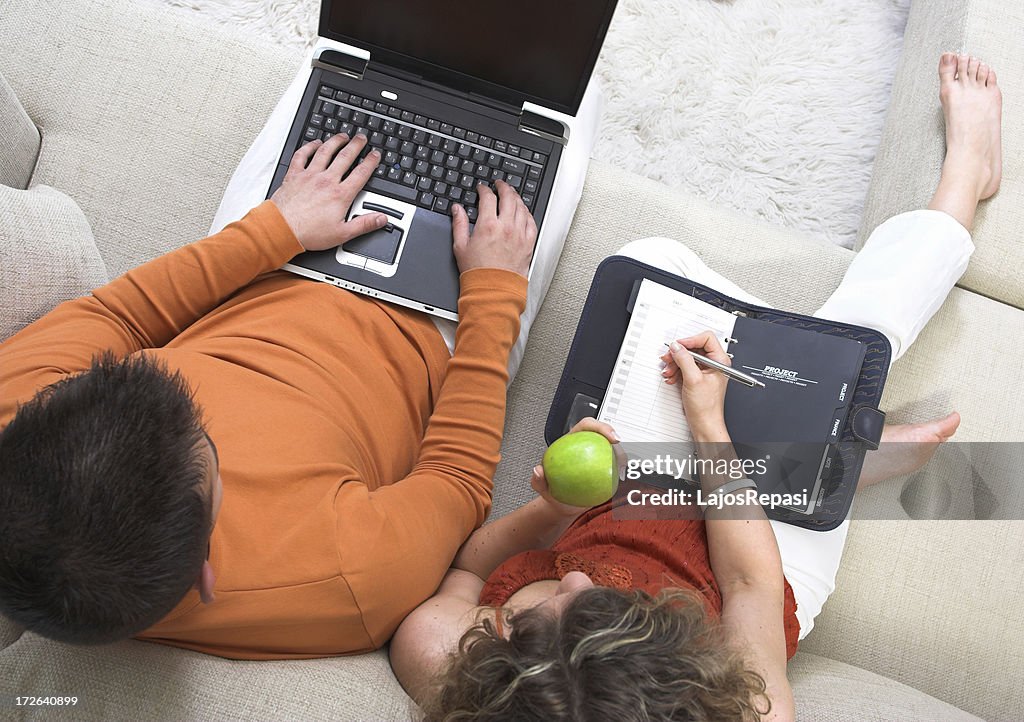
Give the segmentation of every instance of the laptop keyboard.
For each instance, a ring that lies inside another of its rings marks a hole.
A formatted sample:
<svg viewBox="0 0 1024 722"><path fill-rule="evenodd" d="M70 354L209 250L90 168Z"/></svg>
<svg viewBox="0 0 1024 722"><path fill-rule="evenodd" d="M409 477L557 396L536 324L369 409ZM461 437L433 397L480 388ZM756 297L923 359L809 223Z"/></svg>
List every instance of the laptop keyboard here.
<svg viewBox="0 0 1024 722"><path fill-rule="evenodd" d="M367 185L366 189L424 208L450 215L453 203L464 206L471 221L477 220L478 186L482 182L493 188L496 181L503 180L519 192L531 212L536 210L538 192L548 157L541 153L461 127L405 110L397 106L350 94L322 84L299 144L319 139L325 141L336 134L345 133L352 137L361 132L370 140L360 156L361 160L375 148L381 152L382 160Z"/></svg>

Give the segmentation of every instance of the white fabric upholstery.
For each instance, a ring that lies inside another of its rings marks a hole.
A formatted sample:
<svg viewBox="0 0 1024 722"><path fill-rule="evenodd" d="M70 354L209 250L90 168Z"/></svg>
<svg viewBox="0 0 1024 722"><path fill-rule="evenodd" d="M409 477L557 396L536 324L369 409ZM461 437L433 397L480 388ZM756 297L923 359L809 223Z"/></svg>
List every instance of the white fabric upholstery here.
<svg viewBox="0 0 1024 722"><path fill-rule="evenodd" d="M4 301L0 309L0 340L9 337L62 302L83 295L108 281L106 269L93 240L88 221L71 198L54 189L39 185L27 191L0 186L0 288L4 289Z"/></svg>
<svg viewBox="0 0 1024 722"><path fill-rule="evenodd" d="M13 90L2 75L0 75L0 185L21 189L26 188L34 168L40 145L40 136L38 130L22 107Z"/></svg>
<svg viewBox="0 0 1024 722"><path fill-rule="evenodd" d="M912 5L905 36L903 55L894 80L890 108L876 160L860 235L861 244L875 226L897 213L925 206L936 188L945 151L943 117L939 102L937 67L940 54L945 51L966 52L980 57L995 68L1003 94L1003 184L997 195L980 208L974 231L977 252L961 285L966 289L1024 308L1024 291L1019 270L1024 259L1020 230L1024 222L1024 55L1021 51L1021 28L1024 24L1024 3L997 0L919 0Z"/></svg>

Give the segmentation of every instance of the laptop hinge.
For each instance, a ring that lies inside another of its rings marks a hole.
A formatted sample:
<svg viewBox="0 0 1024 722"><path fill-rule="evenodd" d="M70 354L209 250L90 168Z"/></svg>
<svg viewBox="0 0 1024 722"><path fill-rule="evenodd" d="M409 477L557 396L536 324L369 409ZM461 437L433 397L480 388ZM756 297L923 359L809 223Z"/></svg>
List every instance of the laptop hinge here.
<svg viewBox="0 0 1024 722"><path fill-rule="evenodd" d="M519 124L519 129L524 132L541 137L564 146L569 142L569 130L565 124L553 118L546 117L525 109L520 113Z"/></svg>
<svg viewBox="0 0 1024 722"><path fill-rule="evenodd" d="M312 66L339 73L357 79L362 79L369 61L368 59L346 54L335 50L326 49L313 59Z"/></svg>

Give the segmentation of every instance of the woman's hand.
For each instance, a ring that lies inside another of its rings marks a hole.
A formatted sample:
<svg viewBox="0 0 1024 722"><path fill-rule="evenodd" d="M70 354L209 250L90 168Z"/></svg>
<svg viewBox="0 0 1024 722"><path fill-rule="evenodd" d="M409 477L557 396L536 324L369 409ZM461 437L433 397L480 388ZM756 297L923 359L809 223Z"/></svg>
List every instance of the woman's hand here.
<svg viewBox="0 0 1024 722"><path fill-rule="evenodd" d="M685 349L690 349L722 364L731 365L731 360L710 330L698 335L673 342L668 352L661 357L666 365L662 374L668 384L672 385L681 382L681 394L684 412L696 441L712 441L728 439L724 418L724 401L728 380L725 375L712 369L700 366Z"/></svg>
<svg viewBox="0 0 1024 722"><path fill-rule="evenodd" d="M558 501L551 495L542 465L536 465L533 470L531 478L531 486L537 494L547 502L550 508L559 515L574 518L583 513L588 508L569 505ZM612 443L618 465L622 467L624 463L624 455L619 445L619 440L613 428L608 424L600 422L590 416L579 421L569 432L590 431L599 433Z"/></svg>

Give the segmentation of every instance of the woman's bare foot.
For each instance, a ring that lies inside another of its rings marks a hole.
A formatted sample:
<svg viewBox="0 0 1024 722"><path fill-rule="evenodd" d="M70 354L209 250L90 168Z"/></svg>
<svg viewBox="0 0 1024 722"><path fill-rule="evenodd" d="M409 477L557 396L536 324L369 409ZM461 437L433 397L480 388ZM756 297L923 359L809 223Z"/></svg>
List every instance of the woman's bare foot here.
<svg viewBox="0 0 1024 722"><path fill-rule="evenodd" d="M913 473L921 468L930 460L938 446L954 435L960 423L960 417L957 412L953 412L945 417L917 424L895 425L888 425L884 428L878 450L868 452L858 484L859 490L884 480Z"/></svg>
<svg viewBox="0 0 1024 722"><path fill-rule="evenodd" d="M947 212L970 230L973 224L977 203L994 195L1000 185L1002 169L1001 142L1001 123L1002 101L994 70L978 59L970 56L946 53L941 56L939 67L940 97L945 117L947 150L939 186L930 208Z"/></svg>

